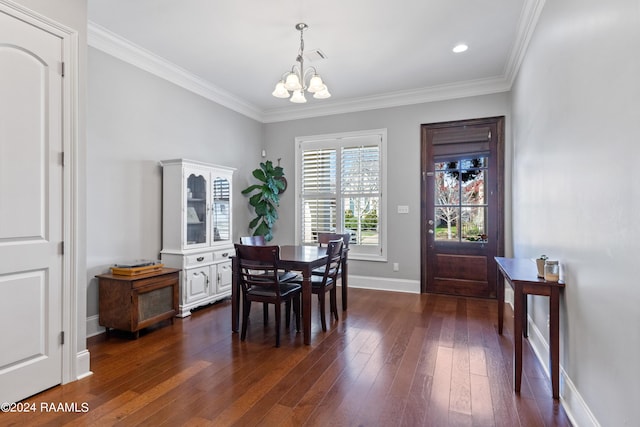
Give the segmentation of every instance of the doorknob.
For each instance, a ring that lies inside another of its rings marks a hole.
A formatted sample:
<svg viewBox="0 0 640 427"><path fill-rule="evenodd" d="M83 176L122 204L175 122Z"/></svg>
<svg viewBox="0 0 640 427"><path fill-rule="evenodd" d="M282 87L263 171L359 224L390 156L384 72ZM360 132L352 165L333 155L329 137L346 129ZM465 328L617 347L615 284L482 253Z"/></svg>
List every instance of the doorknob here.
<svg viewBox="0 0 640 427"><path fill-rule="evenodd" d="M429 234L433 234L434 233L433 229L429 229L428 232Z"/></svg>
<svg viewBox="0 0 640 427"><path fill-rule="evenodd" d="M428 224L431 225L435 224L434 223L434 221L430 219L429 221L428 219Z"/></svg>

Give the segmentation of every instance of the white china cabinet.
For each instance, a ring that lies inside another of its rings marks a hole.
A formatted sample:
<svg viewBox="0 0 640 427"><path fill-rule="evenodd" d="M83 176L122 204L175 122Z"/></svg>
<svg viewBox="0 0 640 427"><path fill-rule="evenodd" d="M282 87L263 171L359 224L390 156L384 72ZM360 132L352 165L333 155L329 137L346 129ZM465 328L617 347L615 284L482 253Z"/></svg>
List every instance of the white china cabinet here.
<svg viewBox="0 0 640 427"><path fill-rule="evenodd" d="M232 217L232 181L234 169L191 160L175 159L160 162L163 168L163 216L162 221L163 235L161 259L165 266L181 269L178 317L185 317L191 315L191 309L214 302L230 295L232 275L230 258L233 254Z"/></svg>

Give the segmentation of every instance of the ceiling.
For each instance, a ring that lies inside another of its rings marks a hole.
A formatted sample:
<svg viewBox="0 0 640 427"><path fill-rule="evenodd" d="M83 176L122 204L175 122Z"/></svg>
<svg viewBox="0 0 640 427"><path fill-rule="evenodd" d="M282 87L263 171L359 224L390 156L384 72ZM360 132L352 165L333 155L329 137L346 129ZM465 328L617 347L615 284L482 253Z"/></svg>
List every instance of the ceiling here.
<svg viewBox="0 0 640 427"><path fill-rule="evenodd" d="M265 122L401 105L508 90L543 0L326 0L322 1L282 0L88 0L89 28L88 44L164 77L246 115ZM310 26L304 33L306 52L319 48L328 58L304 63L316 67L332 94L331 98L322 101L308 97L307 104L297 104L271 96L276 82L295 62L299 47L299 33L294 27L300 21ZM461 41L470 47L465 53L454 54L451 49Z"/></svg>

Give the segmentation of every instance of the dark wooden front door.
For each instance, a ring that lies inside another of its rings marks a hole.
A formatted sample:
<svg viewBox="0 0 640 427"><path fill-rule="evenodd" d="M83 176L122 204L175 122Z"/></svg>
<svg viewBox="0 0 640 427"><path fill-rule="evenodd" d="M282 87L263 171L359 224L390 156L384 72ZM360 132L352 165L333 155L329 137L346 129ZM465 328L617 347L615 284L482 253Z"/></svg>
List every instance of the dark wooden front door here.
<svg viewBox="0 0 640 427"><path fill-rule="evenodd" d="M496 267L494 256L503 256L503 185L504 117L489 118L430 124L422 124L421 129L421 166L422 174L421 197L421 291L496 299Z"/></svg>

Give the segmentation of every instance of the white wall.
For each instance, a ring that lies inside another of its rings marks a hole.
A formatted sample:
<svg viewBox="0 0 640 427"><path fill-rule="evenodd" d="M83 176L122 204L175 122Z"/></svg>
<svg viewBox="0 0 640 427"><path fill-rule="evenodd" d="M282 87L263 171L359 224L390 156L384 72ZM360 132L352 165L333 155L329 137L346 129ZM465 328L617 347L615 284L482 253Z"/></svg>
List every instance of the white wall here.
<svg viewBox="0 0 640 427"><path fill-rule="evenodd" d="M410 281L415 291L419 293L420 267L420 124L494 116L507 116L506 127L509 131L509 96L505 93L361 112L267 124L265 135L265 146L270 159L282 158L281 164L291 184L295 182L294 138L302 136L383 128L387 128L387 166L388 262L379 262L350 260L350 274L383 280L387 278L392 285L400 280ZM295 192L292 186L281 198L280 221L276 224L274 241L278 243L294 242L295 232L294 210ZM409 205L409 214L397 214L397 205ZM398 262L400 268L397 273L392 270L393 262ZM507 146L507 157L510 152Z"/></svg>
<svg viewBox="0 0 640 427"><path fill-rule="evenodd" d="M96 274L108 272L110 265L125 260L145 258L158 260L161 247L161 171L159 160L184 158L238 168L234 176L236 190L234 204L237 237L248 215L247 204L237 189L246 187L250 176L250 171L259 163L263 125L98 50L89 48L89 61L87 179L87 280L89 285L87 300L87 315L93 318L93 326L97 328L98 299Z"/></svg>
<svg viewBox="0 0 640 427"><path fill-rule="evenodd" d="M640 175L637 162L640 157L640 144L637 137L640 112L640 2L633 0L555 0L546 3L512 92L514 157L513 210L514 254L520 257L534 257L543 253L562 262L567 286L561 304L561 363L572 383L564 383L561 392L569 405L579 404L582 398L592 413L575 411L578 425L597 423L607 426L637 425L640 415L640 366L637 362L640 351L640 287L637 282L640 275L640 228L636 217L640 207ZM536 299L529 304L536 326L546 334L547 311L545 299Z"/></svg>

